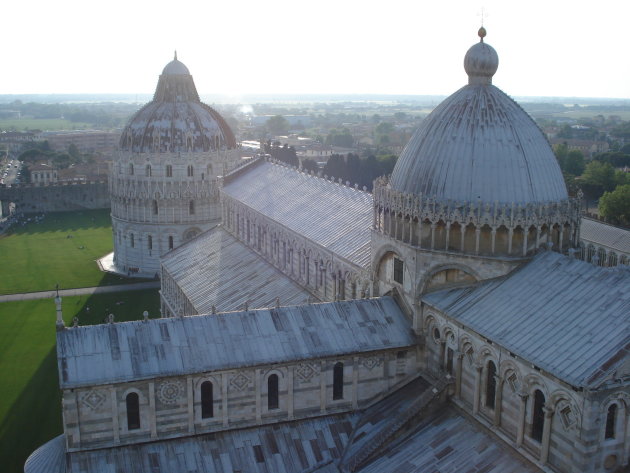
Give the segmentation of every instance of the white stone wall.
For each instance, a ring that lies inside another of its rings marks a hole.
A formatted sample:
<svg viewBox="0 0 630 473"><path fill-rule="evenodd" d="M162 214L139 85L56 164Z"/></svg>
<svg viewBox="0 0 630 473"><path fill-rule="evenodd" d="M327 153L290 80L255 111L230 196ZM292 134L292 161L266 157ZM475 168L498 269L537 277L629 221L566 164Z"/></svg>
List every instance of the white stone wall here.
<svg viewBox="0 0 630 473"><path fill-rule="evenodd" d="M221 215L218 188L218 177L238 164L239 156L237 150L222 150L208 153L139 153L119 152L112 167L109 180L114 244L114 263L118 271L131 275L154 276L159 273L159 257L220 222Z"/></svg>
<svg viewBox="0 0 630 473"><path fill-rule="evenodd" d="M627 407L630 400L630 389L626 386L592 392L576 389L500 346L459 325L437 310L423 303L414 320L414 329L425 338L425 358L429 371L446 370L450 349L452 356L452 373L455 377L454 402L470 413L531 460L561 472L605 471L627 464L630 451L630 419ZM532 438L533 400L535 390L540 390L545 396L544 412L545 416L542 441ZM488 407L486 397L488 366L491 360L497 368L494 408ZM615 438L605 439L606 413L611 403L618 403ZM603 464L615 466L606 469Z"/></svg>
<svg viewBox="0 0 630 473"><path fill-rule="evenodd" d="M397 350L380 351L333 358L305 360L288 363L138 381L127 383L64 390L62 403L65 434L69 451L97 448L198 434L356 410L385 396L402 383L406 382L418 372L419 364L415 347L407 347ZM127 428L126 396L132 392L138 393L140 408L140 429L131 430ZM201 385L205 380L213 383L213 417L203 419L201 415ZM338 361L344 364L343 399L333 400L333 368ZM268 377L275 373L279 379L279 405L277 409L268 409Z"/></svg>
<svg viewBox="0 0 630 473"><path fill-rule="evenodd" d="M293 280L317 295L320 300L327 301L354 299L365 296L369 288L369 274L366 269L342 258L325 248L297 233L292 231L223 193L221 195L224 228Z"/></svg>

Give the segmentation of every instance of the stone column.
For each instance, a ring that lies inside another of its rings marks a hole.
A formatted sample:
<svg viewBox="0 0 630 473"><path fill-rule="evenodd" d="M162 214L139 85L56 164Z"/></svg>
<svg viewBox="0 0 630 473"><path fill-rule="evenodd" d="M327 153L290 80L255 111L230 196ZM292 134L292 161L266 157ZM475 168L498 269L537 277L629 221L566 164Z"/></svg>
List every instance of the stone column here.
<svg viewBox="0 0 630 473"><path fill-rule="evenodd" d="M114 444L119 444L120 440L119 415L118 408L117 392L115 386L110 386L110 392L112 408L112 424Z"/></svg>
<svg viewBox="0 0 630 473"><path fill-rule="evenodd" d="M473 411L473 415L477 415L479 410L479 405L481 390L481 385L483 365L477 363L474 365L475 371L475 386L474 390Z"/></svg>
<svg viewBox="0 0 630 473"><path fill-rule="evenodd" d="M496 234L497 230L496 226L493 226L491 230L491 252L494 256L495 253L496 239Z"/></svg>
<svg viewBox="0 0 630 473"><path fill-rule="evenodd" d="M431 230L431 237L430 248L432 251L435 247L435 230L436 226L435 222L431 222L430 228Z"/></svg>
<svg viewBox="0 0 630 473"><path fill-rule="evenodd" d="M480 227L476 226L475 229L475 254L479 254L480 237L481 229Z"/></svg>
<svg viewBox="0 0 630 473"><path fill-rule="evenodd" d="M187 380L187 398L188 420L188 433L194 433L194 408L193 387L192 378L188 375Z"/></svg>
<svg viewBox="0 0 630 473"><path fill-rule="evenodd" d="M466 226L462 223L460 227L460 251L463 252L464 252L465 246L465 236Z"/></svg>
<svg viewBox="0 0 630 473"><path fill-rule="evenodd" d="M152 381L149 384L149 422L151 433L151 438L157 438L156 414L155 399L155 385Z"/></svg>
<svg viewBox="0 0 630 473"><path fill-rule="evenodd" d="M262 416L261 381L261 370L256 368L255 373L255 397L256 419L256 423L261 424L262 422Z"/></svg>
<svg viewBox="0 0 630 473"><path fill-rule="evenodd" d="M494 413L493 424L495 427L499 427L501 423L502 407L502 393L504 381L503 377L495 375L495 380L496 384L494 406Z"/></svg>
<svg viewBox="0 0 630 473"><path fill-rule="evenodd" d="M446 250L448 251L450 240L450 231L451 223L450 221L446 223L446 231L445 246L444 250Z"/></svg>
<svg viewBox="0 0 630 473"><path fill-rule="evenodd" d="M320 368L320 412L325 415L326 412L326 366L325 361L321 361Z"/></svg>
<svg viewBox="0 0 630 473"><path fill-rule="evenodd" d="M223 426L226 427L229 425L228 408L228 373L222 373L221 378L222 400L222 406Z"/></svg>
<svg viewBox="0 0 630 473"><path fill-rule="evenodd" d="M512 253L513 235L513 227L510 226L509 230L508 231L508 255L511 255Z"/></svg>
<svg viewBox="0 0 630 473"><path fill-rule="evenodd" d="M526 256L527 252L528 234L529 233L527 229L524 229L523 232L523 242L522 255L525 256Z"/></svg>
<svg viewBox="0 0 630 473"><path fill-rule="evenodd" d="M524 392L519 392L518 395L520 399L519 413L517 431L517 435L516 444L517 448L522 446L523 442L526 419L525 420L527 400L529 395Z"/></svg>
<svg viewBox="0 0 630 473"><path fill-rule="evenodd" d="M455 376L455 399L461 399L461 384L462 380L463 360L465 353L458 351L454 354L456 355Z"/></svg>
<svg viewBox="0 0 630 473"><path fill-rule="evenodd" d="M288 398L287 401L288 419L291 420L294 418L294 366L290 365L288 368L287 385L287 394Z"/></svg>
<svg viewBox="0 0 630 473"><path fill-rule="evenodd" d="M352 379L353 383L352 392L352 405L353 409L358 409L358 390L359 368L359 358L355 356L353 359L353 366Z"/></svg>
<svg viewBox="0 0 630 473"><path fill-rule="evenodd" d="M545 406L543 407L544 417L543 434L542 438L540 456L540 462L546 465L548 459L550 444L551 425L554 412L554 409L550 407Z"/></svg>

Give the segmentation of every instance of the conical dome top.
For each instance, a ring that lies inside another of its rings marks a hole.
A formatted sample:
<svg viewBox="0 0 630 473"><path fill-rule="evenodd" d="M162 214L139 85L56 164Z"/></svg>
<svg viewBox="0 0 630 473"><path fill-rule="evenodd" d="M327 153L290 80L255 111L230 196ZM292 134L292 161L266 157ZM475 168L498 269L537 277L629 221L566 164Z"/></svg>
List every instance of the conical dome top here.
<svg viewBox="0 0 630 473"><path fill-rule="evenodd" d="M159 78L153 100L142 108L130 121L121 135L120 147L122 151L143 152L204 152L227 148L232 149L236 147L236 141L233 132L223 118L216 110L201 102L192 77L187 67L177 59L175 52L175 58L165 66Z"/></svg>

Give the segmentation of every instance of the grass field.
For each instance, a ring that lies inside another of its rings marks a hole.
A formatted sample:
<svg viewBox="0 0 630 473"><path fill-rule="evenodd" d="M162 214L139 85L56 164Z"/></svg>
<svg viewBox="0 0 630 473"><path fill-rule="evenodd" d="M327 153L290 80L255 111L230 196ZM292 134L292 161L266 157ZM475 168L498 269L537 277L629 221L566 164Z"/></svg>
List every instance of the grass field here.
<svg viewBox="0 0 630 473"><path fill-rule="evenodd" d="M49 131L66 130L70 130L90 128L90 125L86 123L79 123L60 118L52 119L15 118L13 119L0 119L0 130L13 130L17 131L36 130Z"/></svg>
<svg viewBox="0 0 630 473"><path fill-rule="evenodd" d="M62 432L60 394L58 385L57 364L55 348L55 307L52 299L0 303L0 404L0 470L9 473L22 473L24 461L33 450ZM106 314L113 313L116 321L140 319L143 310L148 310L152 317L159 317L159 298L157 290L150 290L64 298L62 304L65 322L69 325L73 317L78 316L81 325L101 323Z"/></svg>
<svg viewBox="0 0 630 473"><path fill-rule="evenodd" d="M129 279L102 273L95 260L112 251L113 245L109 209L75 212L66 212L50 213L39 223L30 223L23 226L14 226L6 235L0 235L0 294L42 291L54 289L56 284L61 288L72 288L127 283Z"/></svg>

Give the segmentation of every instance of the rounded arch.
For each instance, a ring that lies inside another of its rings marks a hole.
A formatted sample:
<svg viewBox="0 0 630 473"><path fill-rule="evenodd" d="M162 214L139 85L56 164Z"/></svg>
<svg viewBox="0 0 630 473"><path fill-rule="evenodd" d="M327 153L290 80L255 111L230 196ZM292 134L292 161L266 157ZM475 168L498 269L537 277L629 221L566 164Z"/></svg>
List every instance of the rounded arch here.
<svg viewBox="0 0 630 473"><path fill-rule="evenodd" d="M485 365L489 361L493 361L496 368L500 364L498 363L496 355L493 349L488 345L483 344L477 351L476 362Z"/></svg>
<svg viewBox="0 0 630 473"><path fill-rule="evenodd" d="M457 333L454 327L447 323L443 327L443 337L446 342L447 346L453 348L457 348Z"/></svg>
<svg viewBox="0 0 630 473"><path fill-rule="evenodd" d="M375 268L373 273L378 274L379 270L380 270L380 266L385 257L390 253L392 253L398 257L402 259L399 249L394 246L390 244L385 244L378 248L372 260L372 267Z"/></svg>
<svg viewBox="0 0 630 473"><path fill-rule="evenodd" d="M187 229L183 232L182 240L185 242L191 240L203 232L200 228L196 227L192 227Z"/></svg>
<svg viewBox="0 0 630 473"><path fill-rule="evenodd" d="M456 263L451 263L447 264L440 264L429 268L418 282L417 287L417 293L421 295L439 286L449 285L470 284L480 281L482 279L478 272L471 268L465 265Z"/></svg>
<svg viewBox="0 0 630 473"><path fill-rule="evenodd" d="M530 396L533 395L534 391L538 389L545 395L545 399L549 399L549 391L546 384L541 376L537 374L533 373L528 373L523 379L523 387L526 393L528 393Z"/></svg>

